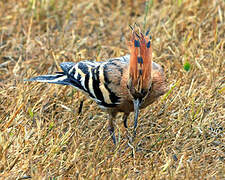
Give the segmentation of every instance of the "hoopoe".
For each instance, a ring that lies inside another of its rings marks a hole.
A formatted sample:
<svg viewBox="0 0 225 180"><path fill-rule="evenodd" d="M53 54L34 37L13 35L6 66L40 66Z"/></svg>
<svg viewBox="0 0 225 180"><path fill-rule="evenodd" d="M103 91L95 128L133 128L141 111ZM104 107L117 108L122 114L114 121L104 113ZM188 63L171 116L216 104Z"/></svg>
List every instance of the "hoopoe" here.
<svg viewBox="0 0 225 180"><path fill-rule="evenodd" d="M60 64L62 72L57 72L53 75L44 75L35 77L27 80L28 81L44 82L65 85L70 85L83 92L96 102L100 107L109 113L109 131L114 144L116 144L116 140L114 130L114 120L118 112L123 112L123 122L126 129L127 127L127 118L131 112L135 112L134 121L133 137L136 137L136 132L139 110L146 107L152 103L167 91L167 83L166 83L163 69L160 65L152 61L152 52L151 37L148 36L149 32L148 30L144 35L139 28L139 32L130 26L132 31L128 42L128 46L130 50L130 55L110 59L104 62L97 62L88 60L82 61L76 63L72 62L64 62Z"/></svg>

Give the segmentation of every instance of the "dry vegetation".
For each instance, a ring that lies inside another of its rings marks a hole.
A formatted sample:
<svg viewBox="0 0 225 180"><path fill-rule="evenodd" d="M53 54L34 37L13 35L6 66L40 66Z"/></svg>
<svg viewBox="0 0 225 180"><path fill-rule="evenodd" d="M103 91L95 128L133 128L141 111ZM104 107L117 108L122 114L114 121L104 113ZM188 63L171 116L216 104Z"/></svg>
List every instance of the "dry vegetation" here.
<svg viewBox="0 0 225 180"><path fill-rule="evenodd" d="M59 70L59 63L65 61L78 61L86 59L105 60L110 57L122 56L128 52L125 39L129 31L128 25L136 22L143 27L145 15L145 1L125 1L59 0L39 1L31 0L27 1L3 0L0 4L0 150L0 179L30 178L34 179L51 178L62 179L66 178L91 179L182 179L221 179L225 178L225 76L225 0L219 0L167 0L163 1L151 0L149 11L146 21L146 27L150 27L153 40L154 61L164 65L167 78L171 88L169 93L151 106L141 111L136 141L133 144L143 150L134 152L132 157L132 148L126 148L126 133L119 115L117 121L116 132L120 139L118 146L114 148L107 129L107 114L101 111L94 102L70 87L38 83L26 83L22 80L39 74L51 73ZM81 99L85 101L82 112L79 116L78 111ZM189 71L185 71L184 65L189 63L191 67ZM129 125L132 126L133 115L129 117Z"/></svg>

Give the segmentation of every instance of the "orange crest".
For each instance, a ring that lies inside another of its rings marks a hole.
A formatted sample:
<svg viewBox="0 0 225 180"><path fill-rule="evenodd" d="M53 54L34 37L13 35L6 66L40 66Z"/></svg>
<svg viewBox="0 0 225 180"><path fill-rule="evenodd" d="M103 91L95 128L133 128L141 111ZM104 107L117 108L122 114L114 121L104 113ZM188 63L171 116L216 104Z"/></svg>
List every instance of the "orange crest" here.
<svg viewBox="0 0 225 180"><path fill-rule="evenodd" d="M138 34L137 31L136 32L131 26L132 32L129 43L128 44L130 51L130 56L129 73L129 77L136 92L141 93L142 89L147 90L150 88L151 84L152 63L152 54L151 39L148 35L149 31L146 32L144 36L140 29Z"/></svg>

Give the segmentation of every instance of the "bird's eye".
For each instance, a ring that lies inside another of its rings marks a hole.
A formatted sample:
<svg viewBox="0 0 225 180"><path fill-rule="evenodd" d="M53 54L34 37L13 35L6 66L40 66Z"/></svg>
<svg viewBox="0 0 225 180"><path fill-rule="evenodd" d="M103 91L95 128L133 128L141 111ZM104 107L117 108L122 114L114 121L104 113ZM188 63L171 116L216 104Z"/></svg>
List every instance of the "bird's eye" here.
<svg viewBox="0 0 225 180"><path fill-rule="evenodd" d="M152 85L150 85L149 90L150 92L152 89Z"/></svg>

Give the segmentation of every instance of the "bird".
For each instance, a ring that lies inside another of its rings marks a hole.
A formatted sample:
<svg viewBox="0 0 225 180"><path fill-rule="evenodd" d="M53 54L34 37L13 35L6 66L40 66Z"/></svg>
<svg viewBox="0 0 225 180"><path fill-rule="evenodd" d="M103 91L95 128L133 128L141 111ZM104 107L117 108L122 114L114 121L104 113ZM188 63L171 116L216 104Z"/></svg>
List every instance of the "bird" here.
<svg viewBox="0 0 225 180"><path fill-rule="evenodd" d="M62 62L60 65L62 71L54 74L46 75L42 75L25 80L26 81L32 81L58 84L71 86L81 91L97 103L101 109L105 111L109 114L108 129L113 142L115 145L117 142L115 135L114 121L118 113L123 113L122 119L125 128L128 128L127 123L127 119L131 112L134 112L133 139L136 137L136 131L138 122L139 110L145 108L157 100L161 96L167 92L168 88L163 67L152 60L152 39L149 34L149 30L144 33L140 27L130 26L131 32L128 38L127 43L130 53L122 57L112 58L102 62L90 60L85 60L77 62Z"/></svg>

